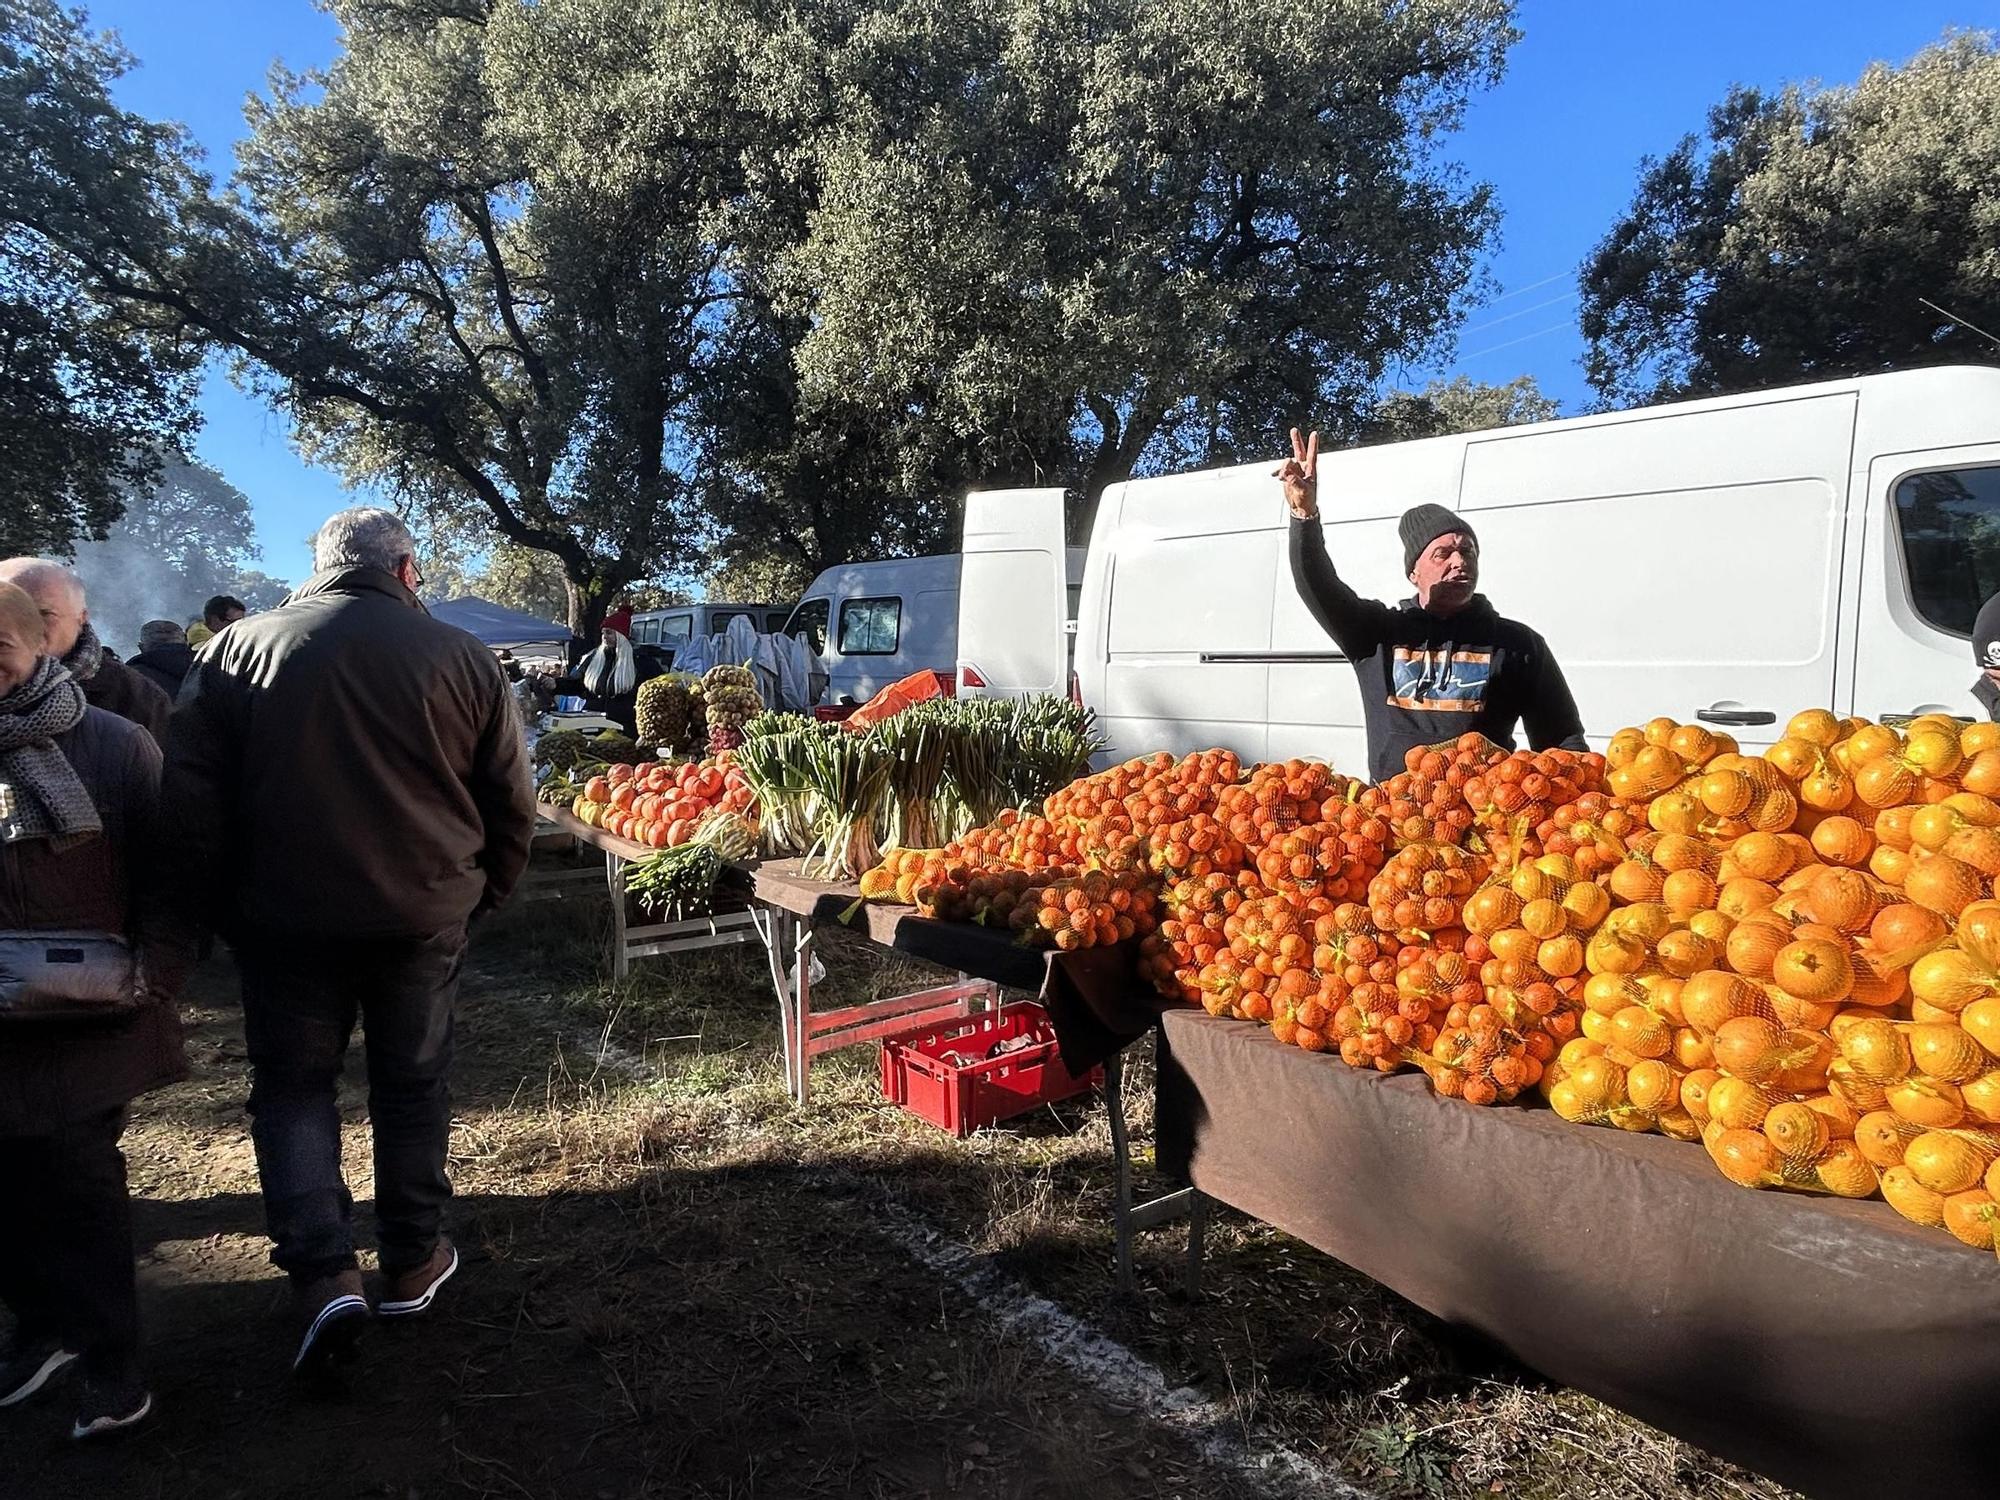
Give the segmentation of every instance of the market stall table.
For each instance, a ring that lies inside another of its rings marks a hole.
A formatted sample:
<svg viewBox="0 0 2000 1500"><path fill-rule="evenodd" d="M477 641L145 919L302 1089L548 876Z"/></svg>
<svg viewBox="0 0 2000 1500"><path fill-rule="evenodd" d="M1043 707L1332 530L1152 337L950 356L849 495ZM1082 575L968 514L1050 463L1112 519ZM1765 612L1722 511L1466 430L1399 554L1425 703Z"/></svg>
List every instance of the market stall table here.
<svg viewBox="0 0 2000 1500"><path fill-rule="evenodd" d="M613 915L612 959L614 976L621 981L627 977L633 959L757 941L761 936L755 913L746 907L726 908L706 916L675 921L632 924L628 919L625 866L654 852L650 848L584 823L566 808L546 803L538 804L537 813L560 831L601 851L605 857L604 877Z"/></svg>
<svg viewBox="0 0 2000 1500"><path fill-rule="evenodd" d="M2000 1261L1898 1217L1886 1204L1741 1189L1724 1180L1697 1145L1610 1129L1577 1127L1540 1108L1477 1108L1437 1097L1420 1074L1369 1074L1277 1042L1266 1027L1186 1009L1161 1014L1156 1134L1160 1170L1337 1258L1437 1315L1495 1338L1531 1367L1714 1452L1818 1497L1991 1496L2000 1491L1993 1455L1994 1418L2000 1415Z"/></svg>
<svg viewBox="0 0 2000 1500"><path fill-rule="evenodd" d="M606 887L613 913L612 958L614 975L622 982L635 959L728 944L759 942L765 951L780 1012L780 1048L789 1092L801 1107L809 1101L809 1068L814 1057L837 1048L873 1041L914 1027L972 1015L976 1001L997 1006L1002 979L961 972L956 983L817 1014L811 1011L812 985L823 975L815 949L815 924L854 916L859 910L857 889L802 879L796 860L727 867L718 893L725 908L708 917L635 925L628 921L625 866L657 851L583 822L567 809L544 802L538 812L553 825L604 854ZM983 955L990 965L999 961L997 950Z"/></svg>
<svg viewBox="0 0 2000 1500"><path fill-rule="evenodd" d="M862 901L857 886L806 879L796 859L754 864L747 872L755 902L769 910L789 913L799 925L792 939L809 958L816 926L839 924L897 952L958 971L960 983L837 1011L813 1013L810 1001L810 964L802 969L793 954L787 980L780 978L774 946L774 981L779 990L795 1098L802 1104L808 1099L807 1071L811 1058L823 1052L969 1012L969 999L980 997L997 1006L1001 986L1036 995L1049 1014L1065 1067L1078 1078L1102 1062L1111 1074L1120 1048L1148 1028L1159 1005L1138 981L1129 953L1121 949L1094 949L1065 954L1027 946L1011 931L923 918L912 908Z"/></svg>

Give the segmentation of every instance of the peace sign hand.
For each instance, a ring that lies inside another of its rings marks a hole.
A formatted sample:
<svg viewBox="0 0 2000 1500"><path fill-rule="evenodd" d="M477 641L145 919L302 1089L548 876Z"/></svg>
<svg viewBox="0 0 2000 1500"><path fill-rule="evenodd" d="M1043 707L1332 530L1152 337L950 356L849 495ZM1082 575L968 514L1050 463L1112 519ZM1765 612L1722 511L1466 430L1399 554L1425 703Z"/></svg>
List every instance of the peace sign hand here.
<svg viewBox="0 0 2000 1500"><path fill-rule="evenodd" d="M1317 518L1317 462L1320 436L1315 429L1308 438L1302 437L1300 430L1294 426L1290 432L1294 455L1272 472L1281 482L1287 504L1293 516L1306 520Z"/></svg>

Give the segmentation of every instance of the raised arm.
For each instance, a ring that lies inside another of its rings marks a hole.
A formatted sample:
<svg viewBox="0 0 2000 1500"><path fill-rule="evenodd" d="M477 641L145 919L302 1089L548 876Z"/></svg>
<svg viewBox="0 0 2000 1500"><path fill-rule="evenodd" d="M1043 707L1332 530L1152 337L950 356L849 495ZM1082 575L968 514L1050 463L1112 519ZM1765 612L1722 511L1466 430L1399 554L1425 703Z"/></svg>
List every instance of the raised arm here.
<svg viewBox="0 0 2000 1500"><path fill-rule="evenodd" d="M1339 577L1327 550L1317 505L1318 432L1304 440L1296 427L1291 432L1293 456L1273 472L1282 483L1291 518L1288 552L1295 585L1313 617L1348 657L1358 659L1373 654L1386 634L1391 610L1379 601L1362 598Z"/></svg>

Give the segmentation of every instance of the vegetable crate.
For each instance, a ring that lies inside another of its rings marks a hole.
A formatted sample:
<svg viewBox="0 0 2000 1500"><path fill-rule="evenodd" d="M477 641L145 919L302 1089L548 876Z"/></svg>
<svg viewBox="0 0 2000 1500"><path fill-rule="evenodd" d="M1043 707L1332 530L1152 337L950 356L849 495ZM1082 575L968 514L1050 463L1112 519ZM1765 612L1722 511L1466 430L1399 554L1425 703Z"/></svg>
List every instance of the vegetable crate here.
<svg viewBox="0 0 2000 1500"><path fill-rule="evenodd" d="M1102 1086L1104 1069L1095 1067L1081 1077L1072 1075L1061 1060L1046 1010L1032 1002L1016 1002L960 1020L928 1025L883 1042L880 1053L881 1081L887 1099L961 1139L981 1127Z"/></svg>

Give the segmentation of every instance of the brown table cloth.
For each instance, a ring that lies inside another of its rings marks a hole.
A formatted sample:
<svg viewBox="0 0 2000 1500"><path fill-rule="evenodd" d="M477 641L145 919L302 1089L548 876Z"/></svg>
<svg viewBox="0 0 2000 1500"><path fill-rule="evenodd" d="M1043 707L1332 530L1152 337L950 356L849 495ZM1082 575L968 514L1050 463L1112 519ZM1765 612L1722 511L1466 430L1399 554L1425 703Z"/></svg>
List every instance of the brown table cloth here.
<svg viewBox="0 0 2000 1500"><path fill-rule="evenodd" d="M1437 1315L1493 1336L1529 1366L1716 1453L1826 1500L2000 1496L1994 1436L2000 1412L2000 1261L1900 1218L1886 1204L1744 1190L1726 1182L1696 1145L1564 1123L1546 1109L1470 1107L1435 1097L1419 1075L1369 1075L1276 1042L1265 1027L1181 1009L1162 1014L1156 1133L1161 1170L1332 1255Z"/></svg>

